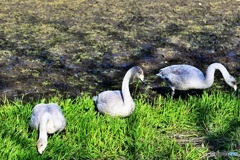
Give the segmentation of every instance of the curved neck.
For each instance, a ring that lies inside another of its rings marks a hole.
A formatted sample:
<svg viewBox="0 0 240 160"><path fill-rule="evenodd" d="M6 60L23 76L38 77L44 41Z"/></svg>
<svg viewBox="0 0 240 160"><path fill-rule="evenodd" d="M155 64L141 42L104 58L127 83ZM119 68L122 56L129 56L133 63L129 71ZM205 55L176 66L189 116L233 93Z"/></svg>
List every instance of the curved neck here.
<svg viewBox="0 0 240 160"><path fill-rule="evenodd" d="M47 140L47 124L50 118L50 114L48 113L43 113L40 120L39 129L39 138L41 138L45 140Z"/></svg>
<svg viewBox="0 0 240 160"><path fill-rule="evenodd" d="M229 75L229 72L227 70L222 64L218 63L214 63L212 64L207 68L206 72L206 76L204 81L205 81L206 88L210 87L210 85L211 87L214 81L214 74L216 69L218 69L221 73L225 81L226 81L226 77L230 76Z"/></svg>
<svg viewBox="0 0 240 160"><path fill-rule="evenodd" d="M129 82L131 78L132 74L132 71L130 70L125 74L122 84L122 92L123 100L124 104L125 104L130 101L132 101L132 99L129 88Z"/></svg>

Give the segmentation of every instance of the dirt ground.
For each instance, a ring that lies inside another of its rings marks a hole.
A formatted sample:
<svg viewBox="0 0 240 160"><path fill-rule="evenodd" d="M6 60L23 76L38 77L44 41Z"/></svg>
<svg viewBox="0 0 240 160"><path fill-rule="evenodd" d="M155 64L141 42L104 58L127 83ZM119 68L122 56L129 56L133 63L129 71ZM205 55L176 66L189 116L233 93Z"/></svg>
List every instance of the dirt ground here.
<svg viewBox="0 0 240 160"><path fill-rule="evenodd" d="M89 1L82 0L78 1L30 0L13 0L0 2L0 98L6 97L12 99L23 96L26 100L52 96L59 94L66 96L75 97L80 95L84 92L94 95L103 90L110 89L119 89L125 72L133 65L138 65L142 67L145 73L146 82L153 88L160 85L160 81L155 75L160 68L173 64L188 64L193 65L205 72L208 65L214 62L219 62L226 66L230 73L239 80L240 66L240 0L227 0L223 1L215 0L200 0L196 1L188 0L165 0L161 1L153 0L109 1L105 0ZM215 80L223 84L222 80ZM221 78L220 74L216 76Z"/></svg>

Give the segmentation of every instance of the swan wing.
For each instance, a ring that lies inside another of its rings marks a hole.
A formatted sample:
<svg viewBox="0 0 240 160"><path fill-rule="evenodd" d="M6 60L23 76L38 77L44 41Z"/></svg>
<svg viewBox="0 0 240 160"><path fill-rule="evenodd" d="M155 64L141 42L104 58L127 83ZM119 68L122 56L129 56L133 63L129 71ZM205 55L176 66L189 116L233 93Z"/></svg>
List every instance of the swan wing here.
<svg viewBox="0 0 240 160"><path fill-rule="evenodd" d="M41 119L42 114L46 111L47 107L46 104L40 103L42 104L37 104L33 109L30 120L30 125L31 129L35 128L38 129Z"/></svg>
<svg viewBox="0 0 240 160"><path fill-rule="evenodd" d="M47 123L47 132L49 133L53 133L57 131L60 131L64 129L66 125L66 120L60 108L57 104L51 103L47 104L38 104L34 107L30 120L30 126L32 129L34 128L38 129L40 123L42 123L42 117L48 115L49 119Z"/></svg>
<svg viewBox="0 0 240 160"><path fill-rule="evenodd" d="M160 70L159 76L167 82L168 84L176 89L183 90L191 88L195 88L197 85L202 83L204 79L204 75L203 74L200 70L195 67L188 65L174 65L167 67Z"/></svg>
<svg viewBox="0 0 240 160"><path fill-rule="evenodd" d="M117 115L125 114L125 108L127 108L128 107L124 107L123 99L121 91L117 90L113 91L105 91L99 94L97 98L97 107L100 113L106 113L114 116Z"/></svg>
<svg viewBox="0 0 240 160"><path fill-rule="evenodd" d="M48 133L53 133L58 131L62 131L65 128L66 124L66 120L62 112L62 111L58 105L54 103L50 103L49 105L48 103L47 111L51 116L49 117L51 117L49 121L47 126L48 128Z"/></svg>

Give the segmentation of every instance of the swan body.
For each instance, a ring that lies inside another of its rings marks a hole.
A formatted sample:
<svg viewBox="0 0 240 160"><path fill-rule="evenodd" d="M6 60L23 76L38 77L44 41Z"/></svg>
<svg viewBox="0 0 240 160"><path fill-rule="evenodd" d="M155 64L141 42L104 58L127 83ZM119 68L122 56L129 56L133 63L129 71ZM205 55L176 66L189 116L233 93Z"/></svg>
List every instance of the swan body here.
<svg viewBox="0 0 240 160"><path fill-rule="evenodd" d="M37 143L37 148L39 153L42 154L42 153L45 149L47 145L47 134L54 134L55 132L59 132L63 130L65 128L66 124L66 120L60 108L57 104L53 103L46 104L42 103L36 105L33 110L32 113L30 121L30 125L31 129L34 129L35 128L39 130L39 137Z"/></svg>
<svg viewBox="0 0 240 160"><path fill-rule="evenodd" d="M214 63L210 65L209 65L206 71L206 76L197 68L193 66L189 65L181 64L183 65L173 65L160 69L159 73L155 75L160 77L171 87L172 91L172 98L175 92L175 89L178 90L201 89L205 89L211 87L214 81L214 76L215 70L219 70L222 74L225 81L228 85L234 88L234 90L237 90L237 84L235 78L231 76L227 70L222 64L218 63Z"/></svg>
<svg viewBox="0 0 240 160"><path fill-rule="evenodd" d="M107 91L102 92L96 96L95 95L94 99L96 102L96 106L99 112L104 114L108 114L112 116L116 116L125 117L129 116L134 110L135 109L135 105L130 93L129 88L129 82L132 76L136 76L138 78L142 81L144 80L144 75L143 71L139 66L135 66L135 67L130 68L125 75L122 84L122 89L120 92L119 90Z"/></svg>

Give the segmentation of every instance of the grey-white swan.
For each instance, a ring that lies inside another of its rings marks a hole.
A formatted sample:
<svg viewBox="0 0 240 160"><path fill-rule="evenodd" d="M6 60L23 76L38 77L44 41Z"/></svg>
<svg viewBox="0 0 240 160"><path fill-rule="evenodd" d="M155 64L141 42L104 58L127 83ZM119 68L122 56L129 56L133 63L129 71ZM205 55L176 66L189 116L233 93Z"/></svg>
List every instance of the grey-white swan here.
<svg viewBox="0 0 240 160"><path fill-rule="evenodd" d="M132 76L136 76L138 78L143 82L144 78L144 73L142 69L138 66L134 66L127 71L123 79L122 86L122 90L104 91L98 94L99 95L92 98L96 101L96 105L97 109L100 113L107 114L113 116L126 117L130 115L134 111L135 107L135 105L130 93L129 86L129 82Z"/></svg>
<svg viewBox="0 0 240 160"><path fill-rule="evenodd" d="M39 137L37 141L37 148L39 153L40 153L41 155L47 146L48 141L47 143L48 134L54 134L55 132L59 132L63 130L65 128L66 124L66 120L60 108L57 104L53 103L46 104L42 103L41 104L37 104L33 109L30 121L30 125L31 129L34 129L35 128L39 130Z"/></svg>
<svg viewBox="0 0 240 160"><path fill-rule="evenodd" d="M159 73L155 75L160 77L171 87L172 91L172 98L176 90L180 90L199 89L205 89L211 87L214 81L214 76L215 70L219 70L222 74L223 77L225 81L229 86L233 87L236 92L237 88L237 83L234 77L231 76L227 70L222 64L218 63L214 63L210 65L209 65L206 71L206 76L197 68L193 66L189 65L181 64L183 65L173 65L160 69Z"/></svg>

